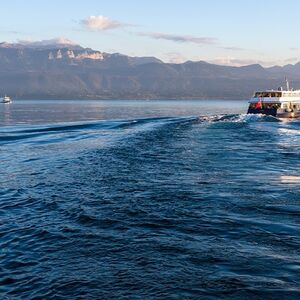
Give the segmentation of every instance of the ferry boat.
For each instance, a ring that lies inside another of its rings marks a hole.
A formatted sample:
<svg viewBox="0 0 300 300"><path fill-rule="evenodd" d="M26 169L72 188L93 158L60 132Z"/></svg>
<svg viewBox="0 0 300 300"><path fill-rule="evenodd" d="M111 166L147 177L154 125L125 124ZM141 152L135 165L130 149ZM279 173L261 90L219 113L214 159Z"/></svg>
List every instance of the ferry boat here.
<svg viewBox="0 0 300 300"><path fill-rule="evenodd" d="M12 101L10 97L5 95L2 99L1 97L1 102L4 103L11 103Z"/></svg>
<svg viewBox="0 0 300 300"><path fill-rule="evenodd" d="M254 93L253 97L249 100L248 114L262 114L274 116L280 118L300 118L300 90L290 89L288 80L286 78L286 91L281 87L276 90L272 90L258 91Z"/></svg>

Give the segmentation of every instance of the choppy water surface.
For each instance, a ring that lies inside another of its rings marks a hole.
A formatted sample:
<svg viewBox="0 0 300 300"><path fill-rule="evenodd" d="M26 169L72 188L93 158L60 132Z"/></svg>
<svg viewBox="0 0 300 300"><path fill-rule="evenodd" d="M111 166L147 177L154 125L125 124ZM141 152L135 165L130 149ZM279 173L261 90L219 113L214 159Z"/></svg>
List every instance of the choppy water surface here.
<svg viewBox="0 0 300 300"><path fill-rule="evenodd" d="M119 107L116 102L46 102L21 102L1 106L0 149L1 166L0 173L0 299L286 299L300 299L300 121L283 122L275 118L241 114L246 108L245 102L172 102L147 102L144 108L140 102L125 102Z"/></svg>

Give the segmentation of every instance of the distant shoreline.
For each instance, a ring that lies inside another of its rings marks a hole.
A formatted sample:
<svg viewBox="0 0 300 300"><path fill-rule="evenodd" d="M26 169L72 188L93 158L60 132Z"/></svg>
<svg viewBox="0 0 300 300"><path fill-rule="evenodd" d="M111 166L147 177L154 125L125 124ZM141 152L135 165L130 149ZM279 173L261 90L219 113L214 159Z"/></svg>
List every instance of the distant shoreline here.
<svg viewBox="0 0 300 300"><path fill-rule="evenodd" d="M163 97L157 98L124 98L102 98L98 97L91 98L69 97L18 97L10 96L15 100L22 100L26 101L35 100L45 101L49 100L54 101L63 101L67 100L74 101L126 101L134 100L139 101L162 101L160 100L169 101L187 101L191 100L200 101L217 101L215 100L224 101L246 101L249 99L247 98L202 98L197 97L193 98L187 97L189 98L170 98L172 97L164 98Z"/></svg>

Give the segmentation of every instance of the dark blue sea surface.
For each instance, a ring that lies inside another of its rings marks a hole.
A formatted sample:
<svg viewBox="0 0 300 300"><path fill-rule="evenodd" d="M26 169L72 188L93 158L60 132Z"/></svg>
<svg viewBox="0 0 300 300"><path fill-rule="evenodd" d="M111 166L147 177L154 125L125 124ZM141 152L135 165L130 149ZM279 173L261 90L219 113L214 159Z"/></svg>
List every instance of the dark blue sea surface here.
<svg viewBox="0 0 300 300"><path fill-rule="evenodd" d="M300 299L300 120L286 121L259 115L244 115L248 104L244 101L45 101L17 101L0 106L0 299Z"/></svg>

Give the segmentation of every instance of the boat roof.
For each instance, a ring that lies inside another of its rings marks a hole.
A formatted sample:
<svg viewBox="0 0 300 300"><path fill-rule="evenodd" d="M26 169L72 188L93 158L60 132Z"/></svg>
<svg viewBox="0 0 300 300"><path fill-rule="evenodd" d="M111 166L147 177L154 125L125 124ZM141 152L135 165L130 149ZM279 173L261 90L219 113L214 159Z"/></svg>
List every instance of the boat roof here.
<svg viewBox="0 0 300 300"><path fill-rule="evenodd" d="M296 90L293 89L289 90L279 90L270 89L266 90L261 90L255 91L255 93L259 93L270 92L287 92L291 93L295 92L299 93L300 91L300 89Z"/></svg>

